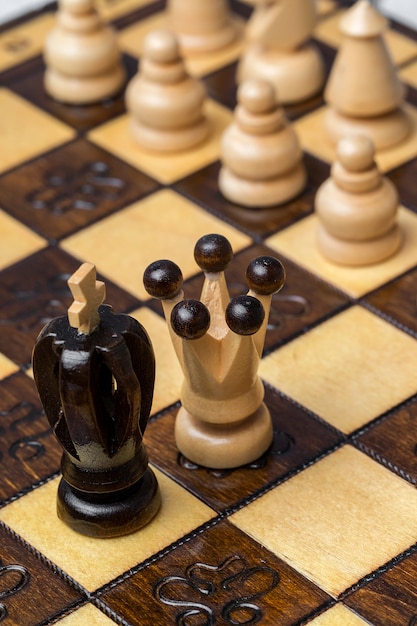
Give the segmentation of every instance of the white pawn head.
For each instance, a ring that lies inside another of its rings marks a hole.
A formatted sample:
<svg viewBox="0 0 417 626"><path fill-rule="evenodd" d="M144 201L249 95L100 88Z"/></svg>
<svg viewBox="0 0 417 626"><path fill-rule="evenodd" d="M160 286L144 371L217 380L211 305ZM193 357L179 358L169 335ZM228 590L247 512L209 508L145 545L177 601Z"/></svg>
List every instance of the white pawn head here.
<svg viewBox="0 0 417 626"><path fill-rule="evenodd" d="M253 114L262 114L272 111L277 105L277 101L274 87L266 81L259 79L251 79L242 83L239 87L237 93L237 99L239 104L248 111Z"/></svg>
<svg viewBox="0 0 417 626"><path fill-rule="evenodd" d="M143 49L143 53L146 58L155 63L167 64L177 62L180 58L180 51L178 41L175 35L171 31L163 29L159 29L148 34L144 41Z"/></svg>
<svg viewBox="0 0 417 626"><path fill-rule="evenodd" d="M337 159L346 170L353 172L359 172L371 169L374 165L375 148L371 139L364 135L352 135L342 139L338 142L336 151Z"/></svg>

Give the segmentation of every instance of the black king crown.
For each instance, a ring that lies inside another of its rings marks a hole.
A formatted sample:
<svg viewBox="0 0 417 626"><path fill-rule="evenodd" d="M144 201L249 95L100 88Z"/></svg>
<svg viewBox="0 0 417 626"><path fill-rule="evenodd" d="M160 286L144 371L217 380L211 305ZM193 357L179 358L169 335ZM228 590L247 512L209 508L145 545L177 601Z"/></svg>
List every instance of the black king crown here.
<svg viewBox="0 0 417 626"><path fill-rule="evenodd" d="M75 530L96 537L110 537L129 533L146 524L157 512L161 500L155 476L148 466L148 459L142 439L151 408L155 370L153 350L148 336L138 321L127 315L115 314L108 305L102 305L105 294L105 284L96 280L95 266L85 262L68 282L75 300L68 311L68 316L56 318L47 324L38 337L33 354L34 377L45 412L53 431L63 448L61 467L62 477L58 490L57 510L59 517Z"/></svg>
<svg viewBox="0 0 417 626"><path fill-rule="evenodd" d="M144 272L144 285L150 295L161 300L171 339L184 374L184 380L181 393L181 407L176 418L175 433L177 446L184 456L197 464L213 468L231 468L251 462L264 453L271 444L273 433L270 414L263 401L264 389L257 372L263 348L272 296L284 286L286 272L278 259L267 256L256 257L247 267L246 279L250 289L247 295L238 296L230 300L224 273L234 256L229 241L221 235L211 234L199 239L194 250L194 259L206 275L200 300L184 300L182 272L175 263L165 260L155 261Z"/></svg>

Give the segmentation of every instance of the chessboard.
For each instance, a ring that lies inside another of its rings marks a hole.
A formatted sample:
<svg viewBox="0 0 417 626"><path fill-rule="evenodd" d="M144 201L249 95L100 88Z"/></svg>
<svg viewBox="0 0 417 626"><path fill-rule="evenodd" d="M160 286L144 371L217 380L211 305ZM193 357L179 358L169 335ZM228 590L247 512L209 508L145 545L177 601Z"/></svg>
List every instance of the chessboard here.
<svg viewBox="0 0 417 626"><path fill-rule="evenodd" d="M399 220L405 240L399 254L373 267L351 269L330 265L316 251L313 201L316 189L329 175L333 151L322 137L323 95L285 109L301 140L309 183L302 195L281 207L252 211L227 202L218 191L219 138L231 119L236 100L235 70L242 47L242 38L222 51L186 60L190 73L203 79L208 91L207 113L212 132L202 147L169 156L150 155L132 142L123 94L99 105L69 106L50 100L43 89L43 40L54 22L55 4L4 27L0 33L0 295L0 471L0 623L10 626L38 626L58 623L62 626L195 626L259 624L274 626L414 626L417 616L417 130L402 146L377 155L378 166L397 186L401 200ZM30 356L38 333L50 319L65 314L72 299L66 281L84 260L94 263L107 286L107 301L116 312L129 313L143 324L153 341L157 367L155 396L144 441L162 493L162 509L149 525L132 535L107 540L84 537L70 530L55 516L61 449L50 430L33 382ZM274 426L274 444L260 460L235 470L207 470L179 455L173 436L182 378L159 303L148 296L141 280L146 265L159 258L173 259L183 270L186 297L198 297L203 278L193 258L194 243L205 233L223 233L231 242L236 256L226 274L231 294L245 293L244 272L249 261L262 253L277 256L285 266L288 281L274 298L260 371ZM166 22L166 6L160 0L99 0L102 17L114 25L129 78L136 73L145 34ZM386 39L402 79L408 85L407 106L412 120L417 116L417 36L407 28L392 22ZM319 0L319 21L314 35L329 71L341 39L337 24L350 2ZM247 3L232 0L232 9L241 32L252 9Z"/></svg>

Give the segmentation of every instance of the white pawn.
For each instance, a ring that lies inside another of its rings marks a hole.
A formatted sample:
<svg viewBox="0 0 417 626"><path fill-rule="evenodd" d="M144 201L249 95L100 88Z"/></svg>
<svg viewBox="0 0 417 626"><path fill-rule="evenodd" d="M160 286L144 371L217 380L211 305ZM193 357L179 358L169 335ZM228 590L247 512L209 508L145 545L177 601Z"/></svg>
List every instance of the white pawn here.
<svg viewBox="0 0 417 626"><path fill-rule="evenodd" d="M251 208L258 208L282 204L297 196L306 186L306 172L302 159L302 152L295 132L289 123L282 108L277 101L274 89L267 81L253 79L245 82L239 87L237 93L238 105L235 110L233 122L223 134L221 145L222 166L219 176L219 187L223 195L232 202Z"/></svg>
<svg viewBox="0 0 417 626"><path fill-rule="evenodd" d="M88 104L101 101L118 93L123 87L126 76L113 30L107 26L103 25L95 9L93 0L60 0L56 25L46 38L44 53L46 68L44 80L46 92L54 99L70 104Z"/></svg>
<svg viewBox="0 0 417 626"><path fill-rule="evenodd" d="M132 131L134 139L145 149L163 152L174 152L189 149L203 141L208 133L208 127L203 108L207 92L201 82L189 76L185 69L184 63L180 55L178 41L174 34L167 30L158 30L149 34L145 39L139 73L130 82L126 91L126 106L132 117Z"/></svg>
<svg viewBox="0 0 417 626"><path fill-rule="evenodd" d="M239 82L252 78L262 78L271 83L275 88L282 104L301 102L313 96L321 90L325 79L324 65L320 52L311 39L316 23L316 0L250 0L256 7L254 12L248 23L246 34L248 44L238 67L237 78Z"/></svg>
<svg viewBox="0 0 417 626"><path fill-rule="evenodd" d="M318 190L315 200L315 209L319 219L318 238L318 246L323 255L334 263L353 266L364 266L380 262L394 254L401 245L401 233L396 221L399 200L397 191L391 182L380 174L374 160L374 147L369 137L357 135L344 138L337 144L337 158L331 169L331 176Z"/></svg>

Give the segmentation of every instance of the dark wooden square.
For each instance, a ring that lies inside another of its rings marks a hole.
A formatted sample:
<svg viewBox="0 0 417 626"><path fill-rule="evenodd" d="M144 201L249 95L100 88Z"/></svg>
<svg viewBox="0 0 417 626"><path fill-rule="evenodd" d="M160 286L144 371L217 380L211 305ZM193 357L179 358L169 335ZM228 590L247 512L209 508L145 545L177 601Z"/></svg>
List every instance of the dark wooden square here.
<svg viewBox="0 0 417 626"><path fill-rule="evenodd" d="M69 105L54 100L46 94L43 84L43 79L45 67L41 56L31 62L31 71L21 75L18 71L16 80L11 84L11 89L35 105L51 114L51 115L78 130L86 131L111 119L125 112L124 94L127 81L135 75L138 65L137 60L125 54L123 60L127 74L127 80L120 93L105 101L89 105Z"/></svg>
<svg viewBox="0 0 417 626"><path fill-rule="evenodd" d="M214 163L203 169L178 182L175 186L177 190L220 218L232 223L252 236L259 236L266 237L313 212L313 200L317 186L326 180L329 174L329 165L310 155L305 153L304 158L308 174L308 183L306 188L300 196L285 204L265 209L250 209L239 206L230 202L223 197L218 187L218 177L221 166L219 162Z"/></svg>
<svg viewBox="0 0 417 626"><path fill-rule="evenodd" d="M366 619L374 626L417 626L417 591L416 587L417 573L417 555L415 551L412 555L397 564L388 566L382 574L344 600L346 604Z"/></svg>
<svg viewBox="0 0 417 626"><path fill-rule="evenodd" d="M251 497L252 493L264 490L267 486L300 469L312 460L342 441L343 435L271 389L266 387L265 402L271 413L274 431L274 438L272 446L261 458L249 465L231 470L212 470L198 466L190 462L180 454L176 446L174 432L176 409L150 422L145 434L145 441L151 462L161 469L218 512L222 512Z"/></svg>
<svg viewBox="0 0 417 626"><path fill-rule="evenodd" d="M357 438L357 443L362 450L414 484L417 484L417 401L413 399L400 409L379 422Z"/></svg>
<svg viewBox="0 0 417 626"><path fill-rule="evenodd" d="M137 573L105 592L102 599L113 610L133 626L154 626L158 624L212 624L218 626L227 626L231 624L253 624L258 623L271 626L292 626L318 611L330 601L329 597L290 567L228 522L222 522L203 531L198 530L188 539L179 543L176 548Z"/></svg>
<svg viewBox="0 0 417 626"><path fill-rule="evenodd" d="M115 157L85 140L78 140L58 149L51 154L41 157L3 177L0 181L0 205L15 217L41 234L56 241L70 234L154 191L158 188L158 184L146 175L125 164Z"/></svg>
<svg viewBox="0 0 417 626"><path fill-rule="evenodd" d="M35 340L42 327L54 317L67 314L67 310L72 301L72 296L67 284L68 278L82 263L58 248L47 248L0 272L0 351L23 367L29 367ZM111 304L116 312L124 312L135 309L140 303L134 297L106 279L107 303Z"/></svg>
<svg viewBox="0 0 417 626"><path fill-rule="evenodd" d="M409 329L414 333L417 333L417 301L416 297L417 291L417 269L414 269L379 289L364 299L368 303L373 307L394 320L396 323Z"/></svg>
<svg viewBox="0 0 417 626"><path fill-rule="evenodd" d="M417 158L412 160L389 172L388 177L394 184L398 191L401 203L414 211L417 211L417 197L416 190L417 168Z"/></svg>
<svg viewBox="0 0 417 626"><path fill-rule="evenodd" d="M64 575L59 576L38 556L23 545L11 535L0 524L0 576L1 580L0 603L0 622L4 621L5 625L26 626L32 626L55 623L55 618L63 612L85 600L83 592L75 588L66 580Z"/></svg>
<svg viewBox="0 0 417 626"><path fill-rule="evenodd" d="M0 383L0 462L9 469L7 480L0 481L0 501L4 501L27 490L33 485L57 472L60 466L61 449L52 433L40 403L33 380L24 374L19 373Z"/></svg>

